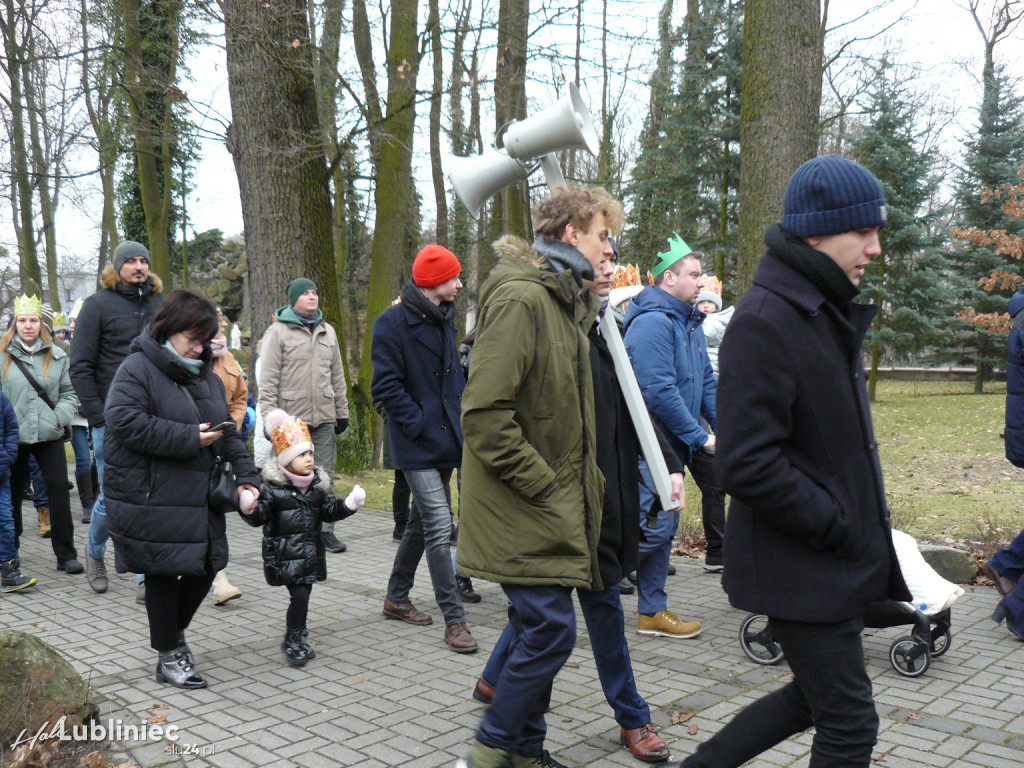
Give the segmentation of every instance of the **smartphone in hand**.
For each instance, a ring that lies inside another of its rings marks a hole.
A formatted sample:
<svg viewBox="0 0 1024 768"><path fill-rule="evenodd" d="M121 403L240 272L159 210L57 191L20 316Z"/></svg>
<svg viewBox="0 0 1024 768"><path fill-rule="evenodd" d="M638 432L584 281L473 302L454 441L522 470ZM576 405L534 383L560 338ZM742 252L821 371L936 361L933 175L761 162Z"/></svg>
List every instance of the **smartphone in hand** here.
<svg viewBox="0 0 1024 768"><path fill-rule="evenodd" d="M216 425L211 425L200 431L208 432L217 431L224 431L230 428L235 426L235 422L229 420L220 423Z"/></svg>

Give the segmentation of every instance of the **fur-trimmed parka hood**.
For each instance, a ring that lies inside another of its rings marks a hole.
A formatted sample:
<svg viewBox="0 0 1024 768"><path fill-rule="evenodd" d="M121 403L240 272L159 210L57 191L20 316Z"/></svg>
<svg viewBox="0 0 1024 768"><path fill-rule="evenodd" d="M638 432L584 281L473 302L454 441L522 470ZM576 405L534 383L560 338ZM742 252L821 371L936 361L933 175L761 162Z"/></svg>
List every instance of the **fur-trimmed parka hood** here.
<svg viewBox="0 0 1024 768"><path fill-rule="evenodd" d="M108 264L101 273L100 278L100 282L103 288L109 290L114 290L121 282L119 274L115 269L112 264ZM163 285L161 278L156 274L152 272L146 282L141 285L149 287L149 292L156 293L162 293Z"/></svg>

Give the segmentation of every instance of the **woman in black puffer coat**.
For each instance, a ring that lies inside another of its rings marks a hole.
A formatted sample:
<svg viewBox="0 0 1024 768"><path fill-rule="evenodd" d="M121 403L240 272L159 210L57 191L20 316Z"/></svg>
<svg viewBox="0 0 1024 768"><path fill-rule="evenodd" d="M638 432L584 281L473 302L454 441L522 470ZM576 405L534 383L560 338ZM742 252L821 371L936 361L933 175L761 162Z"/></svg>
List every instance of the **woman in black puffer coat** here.
<svg viewBox="0 0 1024 768"><path fill-rule="evenodd" d="M118 369L106 399L105 473L104 486L110 532L115 544L117 572L145 573L151 645L159 654L156 679L184 689L206 687L206 682L196 671L183 633L209 590L215 574L227 565L228 549L224 514L209 510L207 500L210 475L219 454L232 463L240 491L246 488L258 495L259 474L233 425L223 432L205 429L230 419L223 386L213 369L210 342L219 330L215 305L201 295L190 290L176 290L161 304L148 328L132 343L132 352Z"/></svg>

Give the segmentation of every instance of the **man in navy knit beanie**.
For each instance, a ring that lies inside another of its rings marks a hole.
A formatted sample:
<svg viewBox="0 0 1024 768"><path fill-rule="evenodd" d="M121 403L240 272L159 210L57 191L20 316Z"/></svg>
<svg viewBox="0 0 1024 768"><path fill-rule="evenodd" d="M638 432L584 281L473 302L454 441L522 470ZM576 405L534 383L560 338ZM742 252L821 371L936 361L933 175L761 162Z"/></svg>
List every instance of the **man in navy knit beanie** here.
<svg viewBox="0 0 1024 768"><path fill-rule="evenodd" d="M876 440L873 434L860 348L878 307L854 301L862 275L880 251L879 233L888 218L882 185L868 169L842 157L829 155L809 160L794 173L785 192L781 222L769 227L764 237L768 250L734 315L720 348L716 469L723 490L732 497L725 533L723 586L733 607L767 616L772 635L781 647L793 673L791 681L747 707L680 765L705 768L740 765L784 740L814 726L810 763L815 768L869 768L879 723L860 639L868 603L911 599L895 556Z"/></svg>

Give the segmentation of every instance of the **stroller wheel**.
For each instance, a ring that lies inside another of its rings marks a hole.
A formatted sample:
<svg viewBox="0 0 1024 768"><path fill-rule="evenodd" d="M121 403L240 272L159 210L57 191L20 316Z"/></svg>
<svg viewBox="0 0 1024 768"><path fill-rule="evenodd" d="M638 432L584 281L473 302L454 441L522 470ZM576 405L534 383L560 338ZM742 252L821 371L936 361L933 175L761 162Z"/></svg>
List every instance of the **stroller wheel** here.
<svg viewBox="0 0 1024 768"><path fill-rule="evenodd" d="M739 631L739 637L742 649L747 657L756 663L763 665L773 665L779 662L783 657L783 650L774 639L767 616L758 614L751 614L743 622Z"/></svg>
<svg viewBox="0 0 1024 768"><path fill-rule="evenodd" d="M930 648L930 654L933 659L941 656L947 652L951 644L951 631L947 628L944 632L932 637Z"/></svg>
<svg viewBox="0 0 1024 768"><path fill-rule="evenodd" d="M891 664L898 673L907 677L918 677L926 672L931 661L928 643L910 636L906 636L896 640L891 645L889 655Z"/></svg>

